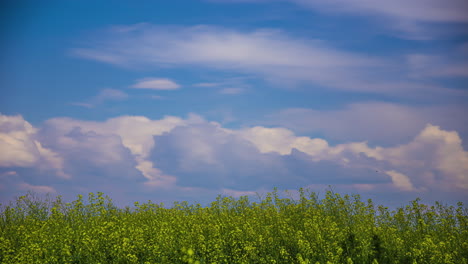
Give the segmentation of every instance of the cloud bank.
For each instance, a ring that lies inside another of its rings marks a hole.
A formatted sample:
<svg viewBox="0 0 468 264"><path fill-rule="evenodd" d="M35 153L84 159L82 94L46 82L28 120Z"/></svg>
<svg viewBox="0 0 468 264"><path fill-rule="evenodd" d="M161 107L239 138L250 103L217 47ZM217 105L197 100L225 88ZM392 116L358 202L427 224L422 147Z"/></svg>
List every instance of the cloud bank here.
<svg viewBox="0 0 468 264"><path fill-rule="evenodd" d="M140 116L120 116L101 122L95 122L64 118L49 119L39 128L34 127L20 116L1 115L0 120L0 145L3 151L0 160L1 190L8 190L2 194L2 199L21 194L25 189L62 194L73 194L101 190L109 194L132 200L149 197L153 200L181 199L196 200L219 193L252 193L259 190L270 190L274 187L286 189L332 185L347 191L362 192L371 195L387 193L449 199L465 199L464 193L468 190L468 152L463 149L461 138L457 132L444 130L440 127L428 124L408 143L389 147L371 146L365 142L349 142L332 146L326 139L301 136L286 128L257 126L238 129L228 129L215 122L208 122L196 114L183 118L169 116L159 120L153 120ZM53 173L55 177L45 176L44 172Z"/></svg>

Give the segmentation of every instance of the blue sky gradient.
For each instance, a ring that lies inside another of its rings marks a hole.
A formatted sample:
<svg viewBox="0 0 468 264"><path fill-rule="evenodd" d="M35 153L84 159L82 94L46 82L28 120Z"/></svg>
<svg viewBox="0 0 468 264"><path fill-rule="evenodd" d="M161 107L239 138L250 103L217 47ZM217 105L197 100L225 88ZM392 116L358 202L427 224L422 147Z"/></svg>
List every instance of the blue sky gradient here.
<svg viewBox="0 0 468 264"><path fill-rule="evenodd" d="M468 120L465 116L468 109L468 4L462 0L403 1L339 0L328 1L300 0L89 1L24 0L1 2L0 32L2 36L0 68L1 85L0 112L0 199L2 203L29 190L72 198L79 194L102 191L124 204L138 200L170 203L175 200L208 201L220 194L239 196L265 192L277 187L281 190L305 187L319 192L331 185L336 191L361 194L383 203L400 204L419 196L427 200L468 201Z"/></svg>

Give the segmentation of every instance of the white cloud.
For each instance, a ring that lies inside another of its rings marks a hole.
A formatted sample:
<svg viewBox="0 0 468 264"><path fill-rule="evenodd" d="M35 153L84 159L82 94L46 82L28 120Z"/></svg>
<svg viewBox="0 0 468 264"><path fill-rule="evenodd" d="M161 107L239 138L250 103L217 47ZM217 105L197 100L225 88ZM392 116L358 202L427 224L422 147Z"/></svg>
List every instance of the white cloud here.
<svg viewBox="0 0 468 264"><path fill-rule="evenodd" d="M51 170L55 171L56 175L63 178L71 178L68 174L63 171L63 160L58 154L51 150L42 146L42 144L37 140L36 135L38 131L28 122L24 120L22 116L9 116L0 114L0 149L2 150L0 153L0 167L34 167L36 166L45 170Z"/></svg>
<svg viewBox="0 0 468 264"><path fill-rule="evenodd" d="M20 116L10 116L0 115L0 149L3 149L0 153L0 165L4 167L11 167L16 166L23 167L27 167L31 166L37 162L39 158L39 152L34 141L33 137L37 130Z"/></svg>
<svg viewBox="0 0 468 264"><path fill-rule="evenodd" d="M270 128L256 127L240 131L241 136L250 141L263 153L274 152L284 155L290 155L294 148L311 156L313 161L328 160L333 161L343 165L379 167L378 162L369 164L359 156L363 155L374 160L389 163L393 169L386 172L392 179L396 187L406 190L412 190L413 186L410 179L401 172L395 170L405 170L412 173L422 187L430 186L434 188L437 181L438 187L447 189L452 188L468 189L468 152L463 149L460 138L456 132L449 132L432 125L427 125L411 142L395 147L370 147L364 142L353 142L330 146L324 139L313 139L306 137L297 137L289 130L282 128ZM426 175L432 175L431 171L436 171L442 175L438 180L433 179L429 182Z"/></svg>
<svg viewBox="0 0 468 264"><path fill-rule="evenodd" d="M383 154L385 159L397 166L401 165L414 166L431 167L441 172L444 180L443 185L467 189L468 187L468 152L463 149L462 145L462 141L457 132L453 131L444 131L439 126L427 125L415 138L413 141L407 144L392 148L390 148Z"/></svg>
<svg viewBox="0 0 468 264"><path fill-rule="evenodd" d="M264 153L273 152L277 152L283 155L291 154L292 144L295 137L292 131L282 128L274 128L256 127L246 129L240 132L241 136L248 140L252 143L258 148L260 152Z"/></svg>
<svg viewBox="0 0 468 264"><path fill-rule="evenodd" d="M161 187L174 186L176 182L176 177L168 175L165 174L158 169L154 167L154 166L153 162L146 160L142 158L137 158L138 160L138 165L135 167L140 171L141 171L144 176L148 181L144 184L153 187Z"/></svg>
<svg viewBox="0 0 468 264"><path fill-rule="evenodd" d="M292 149L295 148L310 155L314 158L320 156L321 153L329 148L328 144L325 140L317 138L313 139L306 137L296 137L292 131L282 128L252 127L254 128L245 129L239 132L240 135L252 143L263 153L276 152L282 155L287 155L291 154Z"/></svg>
<svg viewBox="0 0 468 264"><path fill-rule="evenodd" d="M461 144L461 139L456 131L444 131L439 127L428 124L412 141L406 144L395 147L384 148L378 147L374 148L370 148L365 145L360 149L351 150L356 154L361 153L377 160L389 162L394 167L412 172L418 183L424 187L441 188L449 189L452 188L468 189L468 152L464 150ZM404 183L403 176L398 176L399 185ZM439 174L438 180L433 177L435 172ZM396 177L393 172L392 179ZM346 144L341 145L346 149Z"/></svg>
<svg viewBox="0 0 468 264"><path fill-rule="evenodd" d="M54 139L66 153L72 152L76 152L81 149L84 152L89 152L90 162L103 166L111 166L112 163L118 163L129 158L122 148L126 148L132 156L132 160L136 163L134 166L148 181L148 186L159 186L172 185L175 181L174 177L166 174L155 168L154 162L148 160L150 152L154 147L154 137L168 132L178 126L183 126L188 124L200 122L200 117L191 114L188 119L184 120L180 118L168 116L160 120L151 120L142 116L123 116L110 119L104 122L94 122L77 120L66 118L57 118L48 120L44 125L53 130ZM80 134L86 135L86 138L67 136L74 132L78 127Z"/></svg>
<svg viewBox="0 0 468 264"><path fill-rule="evenodd" d="M184 124L184 120L177 117L172 117L168 116L161 120L151 120L142 116L120 116L122 117L111 118L104 122L98 122L77 120L68 118L57 118L51 119L46 122L46 126L51 126L58 131L59 134L65 135L77 127L81 129L83 133L91 133L93 132L102 135L117 135L122 139L122 144L130 150L134 154L146 157L153 146L154 143L153 136L162 134L169 131L175 127Z"/></svg>
<svg viewBox="0 0 468 264"><path fill-rule="evenodd" d="M392 170L390 171L389 171L384 172L389 175L391 177L392 181L396 187L405 191L411 191L413 190L413 186L409 178L405 175L396 171Z"/></svg>
<svg viewBox="0 0 468 264"><path fill-rule="evenodd" d="M189 178L204 174L203 178L185 179L189 182L200 181L196 184L207 184L222 181L229 181L226 176L242 167L248 168L252 166L244 160L250 159L258 168L268 174L266 166L274 170L283 177L290 177L288 173L290 159L303 159L310 164L317 164L315 169L324 173L324 164L334 164L335 168L343 167L350 172L363 169L370 171L385 171L385 174L376 173L376 178L386 174L394 189L405 191L421 192L429 190L466 190L468 181L467 152L462 148L460 139L457 133L445 131L436 126L428 125L409 143L393 147L371 147L365 142L352 142L330 146L326 140L318 138L296 137L292 131L282 128L275 128L257 127L234 130L223 129L218 125L205 124L198 127L188 127L184 130L178 129L161 138L160 156L176 151L176 161L170 161L166 168L179 168L178 173L186 174ZM369 190L378 189L378 184L367 182L355 182L357 188ZM206 175L208 167L219 178L215 180ZM246 140L254 146L260 153L256 153L242 140ZM234 173L248 175L252 172L247 169L241 173ZM297 151L303 152L307 155L301 158ZM280 154L277 158L269 155L275 153ZM235 163L235 167L230 166L228 160ZM230 185L229 189L235 187L239 185ZM252 177L250 184L256 182ZM231 154L227 152L240 154Z"/></svg>
<svg viewBox="0 0 468 264"><path fill-rule="evenodd" d="M44 162L40 162L39 166L37 167L47 170L47 169L51 169L55 170L57 176L58 176L65 179L70 179L71 175L67 173L64 172L64 161L62 157L57 153L47 148L44 148L39 141L35 140L35 143L38 151L42 158Z"/></svg>
<svg viewBox="0 0 468 264"><path fill-rule="evenodd" d="M162 90L175 90L181 87L180 86L180 85L169 79L163 78L146 78L138 80L134 85L130 86L133 88L145 89Z"/></svg>

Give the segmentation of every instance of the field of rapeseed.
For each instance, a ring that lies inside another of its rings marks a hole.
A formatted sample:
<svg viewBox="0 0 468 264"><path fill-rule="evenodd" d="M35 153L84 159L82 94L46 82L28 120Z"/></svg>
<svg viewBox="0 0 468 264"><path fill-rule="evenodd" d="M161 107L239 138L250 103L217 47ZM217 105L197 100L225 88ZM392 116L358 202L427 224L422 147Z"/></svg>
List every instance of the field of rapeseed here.
<svg viewBox="0 0 468 264"><path fill-rule="evenodd" d="M276 192L269 193L264 199L252 203L246 196L238 199L221 196L208 207L203 207L199 204L177 203L171 208L149 202L144 204L135 203L135 207L120 209L113 205L111 200L101 193L89 195L86 201L81 195L73 203L65 203L59 198L49 202L36 199L29 195L21 197L14 203L2 206L0 214L0 263L314 263L455 263L459 264L468 263L468 210L460 202L456 208L437 203L431 206L425 205L416 200L405 207L392 211L382 206L375 206L372 201L362 202L359 196L343 196L329 191L323 199L319 199L316 194L300 190L300 199L280 198Z"/></svg>

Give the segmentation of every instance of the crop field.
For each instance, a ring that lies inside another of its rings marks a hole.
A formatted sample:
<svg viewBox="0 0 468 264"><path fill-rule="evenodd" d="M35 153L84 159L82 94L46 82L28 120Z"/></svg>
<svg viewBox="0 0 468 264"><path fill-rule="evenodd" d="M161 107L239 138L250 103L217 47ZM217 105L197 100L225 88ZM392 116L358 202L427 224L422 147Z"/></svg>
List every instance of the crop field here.
<svg viewBox="0 0 468 264"><path fill-rule="evenodd" d="M375 206L371 200L363 202L358 195L342 195L329 191L320 200L315 193L301 190L298 199L280 197L275 191L254 202L247 197L234 198L220 196L207 207L186 202L176 203L170 208L149 202L143 204L135 203L134 207L118 208L103 193L90 194L86 200L82 196L70 203L65 203L58 197L51 201L37 199L30 195L22 196L9 205L2 205L0 216L0 263L7 263L314 263L454 263L459 264L468 263L468 209L461 203L454 207L437 203L427 206L416 199L404 207L391 210L383 206Z"/></svg>

